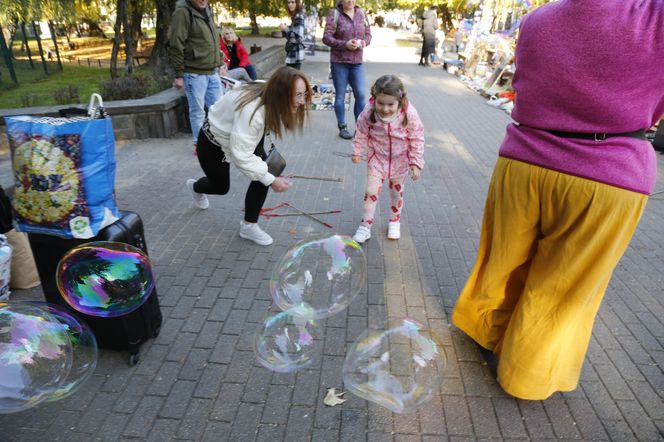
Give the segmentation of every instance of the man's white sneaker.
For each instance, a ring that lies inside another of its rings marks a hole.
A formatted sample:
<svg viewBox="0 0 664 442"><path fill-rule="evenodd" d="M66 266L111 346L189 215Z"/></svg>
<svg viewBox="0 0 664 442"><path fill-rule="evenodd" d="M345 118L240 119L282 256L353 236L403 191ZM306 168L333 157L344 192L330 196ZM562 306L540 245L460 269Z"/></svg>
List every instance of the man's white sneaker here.
<svg viewBox="0 0 664 442"><path fill-rule="evenodd" d="M371 229L363 225L360 226L359 226L356 232L353 237L353 238L357 243L362 244L368 240L371 236Z"/></svg>
<svg viewBox="0 0 664 442"><path fill-rule="evenodd" d="M388 231L387 235L388 239L390 239L395 240L400 238L400 222L396 221L397 222L389 222L388 227Z"/></svg>
<svg viewBox="0 0 664 442"><path fill-rule="evenodd" d="M259 245L266 246L272 244L273 240L271 236L266 233L255 223L248 224L243 222L241 222L240 232L239 237L250 240L254 242Z"/></svg>
<svg viewBox="0 0 664 442"><path fill-rule="evenodd" d="M193 179L188 179L186 182L187 187L190 191L194 200L194 204L200 209L207 209L209 206L209 201L206 195L202 193L195 192L194 187L194 183L197 181Z"/></svg>

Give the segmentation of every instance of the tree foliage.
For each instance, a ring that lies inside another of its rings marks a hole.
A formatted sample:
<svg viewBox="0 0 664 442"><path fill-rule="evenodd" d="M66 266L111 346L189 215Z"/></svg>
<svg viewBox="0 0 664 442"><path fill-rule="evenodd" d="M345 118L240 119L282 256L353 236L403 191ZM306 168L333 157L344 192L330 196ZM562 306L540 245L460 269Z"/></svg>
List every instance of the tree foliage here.
<svg viewBox="0 0 664 442"><path fill-rule="evenodd" d="M252 34L258 34L259 30L257 22L257 18L262 15L267 16L278 16L283 14L285 10L285 0L227 0L222 3L233 12L239 13L243 15L249 15L252 29Z"/></svg>

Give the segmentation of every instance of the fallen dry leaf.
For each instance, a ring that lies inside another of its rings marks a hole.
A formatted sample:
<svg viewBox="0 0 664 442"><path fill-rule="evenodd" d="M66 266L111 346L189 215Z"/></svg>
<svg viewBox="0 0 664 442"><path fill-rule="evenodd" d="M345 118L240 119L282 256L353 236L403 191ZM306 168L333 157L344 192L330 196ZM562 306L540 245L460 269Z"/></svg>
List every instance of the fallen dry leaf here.
<svg viewBox="0 0 664 442"><path fill-rule="evenodd" d="M287 231L289 232L287 233L292 234L297 234L297 230L295 229L291 229Z"/></svg>
<svg viewBox="0 0 664 442"><path fill-rule="evenodd" d="M340 398L345 392L336 393L335 387L328 389L325 397L323 401L325 405L330 406L335 406L346 402L346 399L342 399Z"/></svg>

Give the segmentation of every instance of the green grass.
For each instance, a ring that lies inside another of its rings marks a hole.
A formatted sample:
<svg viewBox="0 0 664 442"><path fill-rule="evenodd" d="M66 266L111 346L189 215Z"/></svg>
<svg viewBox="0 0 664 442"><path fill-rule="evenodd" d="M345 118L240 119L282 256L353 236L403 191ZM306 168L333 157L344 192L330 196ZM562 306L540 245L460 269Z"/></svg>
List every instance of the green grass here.
<svg viewBox="0 0 664 442"><path fill-rule="evenodd" d="M16 87L11 80L9 73L3 63L0 69L1 76L0 89L0 108L4 109L31 106L44 106L57 104L54 97L56 91L73 85L78 87L78 95L81 102L87 102L91 93L99 91L101 80L110 79L110 73L109 69L92 68L63 64L65 70L59 71L56 63L48 63L50 76L45 76L41 63L35 63L35 70L31 69L27 61L15 61L14 64L19 83Z"/></svg>

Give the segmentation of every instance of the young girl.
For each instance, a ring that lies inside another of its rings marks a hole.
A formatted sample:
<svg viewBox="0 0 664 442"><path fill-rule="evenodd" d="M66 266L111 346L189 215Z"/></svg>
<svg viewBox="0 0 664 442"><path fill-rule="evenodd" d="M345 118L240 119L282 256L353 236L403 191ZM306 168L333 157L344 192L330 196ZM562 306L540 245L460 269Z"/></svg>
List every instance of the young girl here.
<svg viewBox="0 0 664 442"><path fill-rule="evenodd" d="M385 75L376 80L371 90L371 99L358 119L357 130L353 144L352 162L356 164L360 163L362 153L367 146L367 185L364 197L364 213L360 225L352 239L362 244L371 237L371 228L373 224L375 210L384 180L388 178L391 204L391 212L387 235L389 239L400 239L400 218L403 207L403 191L405 178L408 172L414 181L419 179L423 164L424 128L416 110L409 102L402 82L396 75Z"/></svg>

